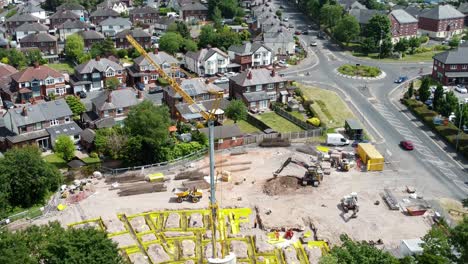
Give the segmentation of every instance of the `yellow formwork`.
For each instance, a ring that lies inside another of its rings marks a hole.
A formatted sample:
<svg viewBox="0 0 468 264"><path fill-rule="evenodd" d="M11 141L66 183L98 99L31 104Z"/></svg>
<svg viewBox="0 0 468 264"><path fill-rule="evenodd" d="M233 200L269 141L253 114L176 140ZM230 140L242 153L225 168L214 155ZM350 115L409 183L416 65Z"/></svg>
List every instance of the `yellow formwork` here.
<svg viewBox="0 0 468 264"><path fill-rule="evenodd" d="M72 227L84 224L93 223L97 223L102 232L106 230L101 217L98 218L95 218L89 219L82 221L74 223L68 224L68 227Z"/></svg>
<svg viewBox="0 0 468 264"><path fill-rule="evenodd" d="M321 249L323 255L324 254L328 254L330 251L329 247L327 242L323 241L309 241L307 244L307 245L309 248L318 247Z"/></svg>

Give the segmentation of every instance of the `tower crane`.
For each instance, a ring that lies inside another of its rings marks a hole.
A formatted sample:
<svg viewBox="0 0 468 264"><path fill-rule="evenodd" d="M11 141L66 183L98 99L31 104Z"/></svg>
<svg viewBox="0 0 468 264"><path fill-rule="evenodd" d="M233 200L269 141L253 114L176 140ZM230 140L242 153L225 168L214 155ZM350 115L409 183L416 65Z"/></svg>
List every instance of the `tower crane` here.
<svg viewBox="0 0 468 264"><path fill-rule="evenodd" d="M140 44L130 35L126 35L126 38L131 45L155 68L161 78L168 82L170 87L182 97L186 102L188 104L201 114L201 115L207 122L209 133L208 140L209 138L210 184L210 205L212 221L211 229L212 233L212 246L213 258L217 258L216 253L216 226L218 211L218 205L215 196L215 175L214 168L215 164L214 155L214 123L216 119L215 111L219 108L220 103L223 96L223 92L213 91L209 92L215 95L215 99L213 107L210 111L206 111L196 103L194 99L170 76L154 61Z"/></svg>

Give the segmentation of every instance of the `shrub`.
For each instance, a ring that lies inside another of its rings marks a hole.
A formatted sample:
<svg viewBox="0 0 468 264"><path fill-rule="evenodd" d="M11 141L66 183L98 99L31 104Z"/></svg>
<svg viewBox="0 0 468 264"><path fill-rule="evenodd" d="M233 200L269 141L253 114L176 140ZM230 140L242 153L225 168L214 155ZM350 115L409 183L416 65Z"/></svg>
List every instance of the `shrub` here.
<svg viewBox="0 0 468 264"><path fill-rule="evenodd" d="M321 122L320 123L320 119L316 117L312 117L312 118L307 119L307 123L309 123L317 127L319 127Z"/></svg>
<svg viewBox="0 0 468 264"><path fill-rule="evenodd" d="M89 157L94 158L98 158L98 154L95 152L91 152L89 155Z"/></svg>

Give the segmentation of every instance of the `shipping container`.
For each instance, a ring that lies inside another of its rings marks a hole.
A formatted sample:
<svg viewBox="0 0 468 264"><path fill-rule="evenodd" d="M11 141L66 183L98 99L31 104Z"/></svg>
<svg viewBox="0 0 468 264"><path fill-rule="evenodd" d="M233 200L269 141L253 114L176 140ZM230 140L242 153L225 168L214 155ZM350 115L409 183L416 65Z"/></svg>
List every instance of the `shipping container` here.
<svg viewBox="0 0 468 264"><path fill-rule="evenodd" d="M374 146L369 143L359 143L357 148L357 152L359 156L362 161L367 167L367 171L382 171L384 167L384 158L377 150Z"/></svg>

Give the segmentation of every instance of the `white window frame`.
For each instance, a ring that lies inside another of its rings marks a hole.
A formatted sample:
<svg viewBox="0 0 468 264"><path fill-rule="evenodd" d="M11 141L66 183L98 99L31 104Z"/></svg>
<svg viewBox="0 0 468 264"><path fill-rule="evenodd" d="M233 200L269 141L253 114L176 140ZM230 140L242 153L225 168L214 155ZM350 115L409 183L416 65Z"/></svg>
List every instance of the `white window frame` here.
<svg viewBox="0 0 468 264"><path fill-rule="evenodd" d="M48 85L53 85L55 83L55 79L53 78L49 78L45 80L45 84Z"/></svg>
<svg viewBox="0 0 468 264"><path fill-rule="evenodd" d="M260 101L260 107L258 108L263 109L269 108L268 107L268 100L264 100Z"/></svg>
<svg viewBox="0 0 468 264"><path fill-rule="evenodd" d="M457 65L450 65L450 69L452 70L456 70L457 69Z"/></svg>
<svg viewBox="0 0 468 264"><path fill-rule="evenodd" d="M50 126L54 126L59 125L59 121L57 119L53 119L51 120L50 121Z"/></svg>
<svg viewBox="0 0 468 264"><path fill-rule="evenodd" d="M71 122L71 118L67 116L67 117L64 118L64 122L66 123L70 123Z"/></svg>
<svg viewBox="0 0 468 264"><path fill-rule="evenodd" d="M271 83L267 84L267 89L270 90L274 89L274 83Z"/></svg>
<svg viewBox="0 0 468 264"><path fill-rule="evenodd" d="M279 85L280 90L282 88L284 88L284 82L280 82Z"/></svg>
<svg viewBox="0 0 468 264"><path fill-rule="evenodd" d="M462 69L467 69L468 67L468 65L462 65Z"/></svg>
<svg viewBox="0 0 468 264"><path fill-rule="evenodd" d="M124 113L124 108L117 108L116 111L116 115L123 115Z"/></svg>
<svg viewBox="0 0 468 264"><path fill-rule="evenodd" d="M159 75L153 74L151 76L151 80L157 80L158 76Z"/></svg>
<svg viewBox="0 0 468 264"><path fill-rule="evenodd" d="M260 84L255 86L255 91L262 91L262 85Z"/></svg>
<svg viewBox="0 0 468 264"><path fill-rule="evenodd" d="M109 117L109 111L108 110L104 110L103 112L103 116L105 117Z"/></svg>
<svg viewBox="0 0 468 264"><path fill-rule="evenodd" d="M253 108L257 106L256 102L250 102L250 107Z"/></svg>
<svg viewBox="0 0 468 264"><path fill-rule="evenodd" d="M112 70L112 69L108 69L110 70L106 71L106 77L114 77L115 75L115 71Z"/></svg>

